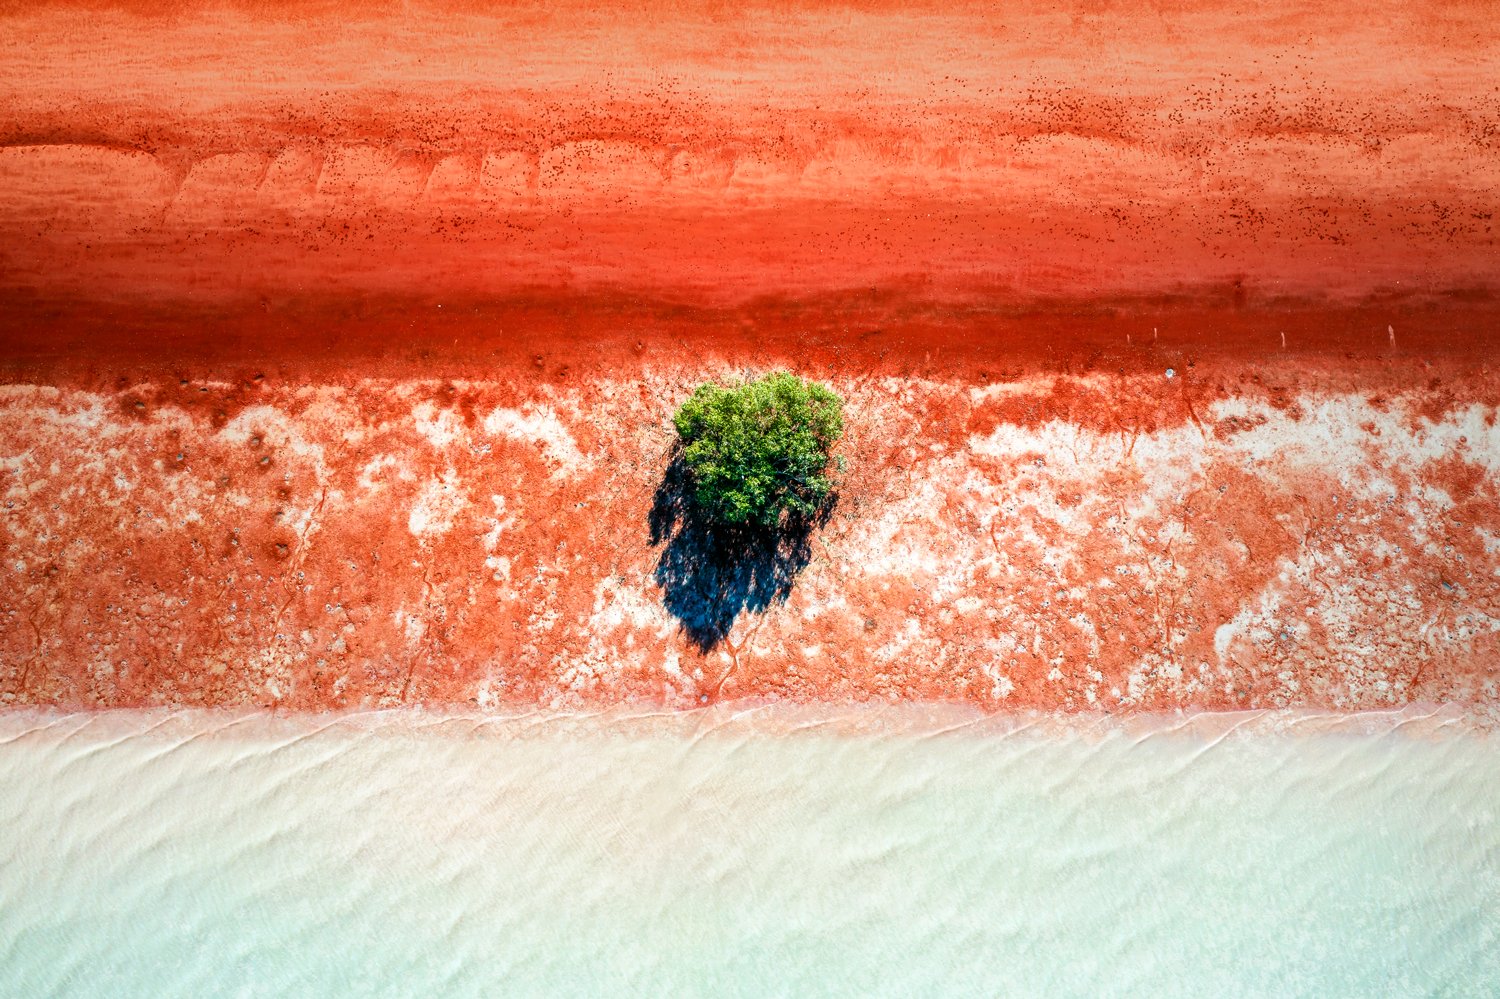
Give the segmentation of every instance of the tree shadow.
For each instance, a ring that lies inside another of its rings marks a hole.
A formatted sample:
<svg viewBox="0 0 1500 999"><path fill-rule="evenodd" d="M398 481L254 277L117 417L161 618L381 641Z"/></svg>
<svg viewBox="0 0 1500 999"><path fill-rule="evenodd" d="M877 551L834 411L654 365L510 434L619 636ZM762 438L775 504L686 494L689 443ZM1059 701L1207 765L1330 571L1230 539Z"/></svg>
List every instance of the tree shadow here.
<svg viewBox="0 0 1500 999"><path fill-rule="evenodd" d="M827 522L838 499L835 493L815 515L789 517L776 529L730 527L709 522L699 512L693 499L690 478L683 456L675 455L657 488L648 520L652 546L664 544L654 571L654 579L664 592L664 604L699 651L708 652L723 642L741 612L757 613L786 600L797 577L811 559L811 534Z"/></svg>

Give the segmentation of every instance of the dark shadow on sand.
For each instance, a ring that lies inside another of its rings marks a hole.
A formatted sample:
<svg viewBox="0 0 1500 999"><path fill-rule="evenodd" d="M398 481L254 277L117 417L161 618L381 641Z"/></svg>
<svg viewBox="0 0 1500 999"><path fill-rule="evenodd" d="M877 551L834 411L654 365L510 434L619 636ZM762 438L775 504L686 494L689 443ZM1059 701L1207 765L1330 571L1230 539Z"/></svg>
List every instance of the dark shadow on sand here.
<svg viewBox="0 0 1500 999"><path fill-rule="evenodd" d="M797 576L811 559L811 533L828 521L837 499L831 496L815 516L787 517L779 528L732 528L707 522L696 509L684 460L676 455L659 483L648 519L652 545L663 545L654 572L654 579L663 590L665 606L699 650L707 653L723 641L741 612L757 613L787 599Z"/></svg>

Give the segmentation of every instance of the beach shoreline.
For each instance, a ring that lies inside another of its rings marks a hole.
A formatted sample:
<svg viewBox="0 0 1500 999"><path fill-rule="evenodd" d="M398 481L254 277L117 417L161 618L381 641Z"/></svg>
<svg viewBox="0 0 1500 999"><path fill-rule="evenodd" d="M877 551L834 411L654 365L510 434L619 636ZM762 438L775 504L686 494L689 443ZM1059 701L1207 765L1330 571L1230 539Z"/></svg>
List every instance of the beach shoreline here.
<svg viewBox="0 0 1500 999"><path fill-rule="evenodd" d="M1408 704L1386 710L1332 711L1309 709L1203 710L1150 713L1031 711L986 711L966 703L905 702L896 704L761 701L728 703L678 710L627 704L592 710L477 711L455 706L424 706L314 713L227 708L117 708L77 711L30 707L0 710L0 746L73 741L112 743L124 739L177 744L206 739L272 747L310 738L525 742L598 738L661 740L688 745L706 737L731 741L790 738L917 739L948 738L979 741L1096 742L1121 739L1182 741L1210 746L1224 739L1393 738L1423 742L1453 738L1491 738L1500 727L1500 714L1494 708L1454 704Z"/></svg>
<svg viewBox="0 0 1500 999"><path fill-rule="evenodd" d="M475 717L406 710L342 717L120 712L31 718L0 711L3 864L0 983L16 994L208 995L507 993L908 995L914 992L1199 995L1211 991L1314 996L1341 992L1490 993L1500 976L1494 948L1497 757L1490 737L1454 720L1451 709L1372 714L1196 716L1186 723L1103 718L936 717L919 709L838 714L719 708L696 714Z"/></svg>

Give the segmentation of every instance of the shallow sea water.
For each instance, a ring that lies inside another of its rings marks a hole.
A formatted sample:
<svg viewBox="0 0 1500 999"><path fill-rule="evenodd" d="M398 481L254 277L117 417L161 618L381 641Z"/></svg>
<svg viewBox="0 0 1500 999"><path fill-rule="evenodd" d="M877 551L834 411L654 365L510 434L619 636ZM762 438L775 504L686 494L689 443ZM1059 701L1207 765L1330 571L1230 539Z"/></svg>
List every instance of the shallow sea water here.
<svg viewBox="0 0 1500 999"><path fill-rule="evenodd" d="M1500 995L1500 743L1456 716L1415 712L1344 719L1268 714L1122 723L1072 719L979 719L917 710L816 715L769 709L692 715L486 718L382 714L329 719L200 714L0 715L0 994L8 996L822 995L1319 996Z"/></svg>

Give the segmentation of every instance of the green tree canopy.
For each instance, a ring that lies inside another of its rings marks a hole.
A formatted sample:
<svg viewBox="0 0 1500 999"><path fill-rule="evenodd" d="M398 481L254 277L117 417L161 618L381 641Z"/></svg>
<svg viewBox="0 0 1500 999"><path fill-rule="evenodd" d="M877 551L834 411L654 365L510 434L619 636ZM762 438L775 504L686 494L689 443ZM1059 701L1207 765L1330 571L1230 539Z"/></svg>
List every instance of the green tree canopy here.
<svg viewBox="0 0 1500 999"><path fill-rule="evenodd" d="M695 503L710 520L724 525L775 528L785 515L812 515L826 503L835 486L829 474L831 449L843 431L842 400L826 386L804 380L788 372L780 371L730 389L713 384L701 384L673 417L682 445Z"/></svg>

